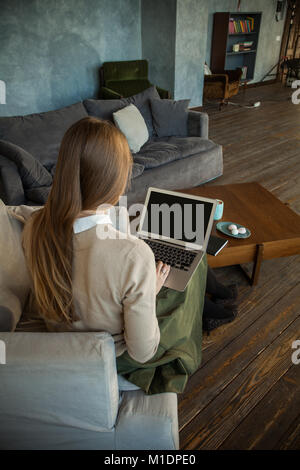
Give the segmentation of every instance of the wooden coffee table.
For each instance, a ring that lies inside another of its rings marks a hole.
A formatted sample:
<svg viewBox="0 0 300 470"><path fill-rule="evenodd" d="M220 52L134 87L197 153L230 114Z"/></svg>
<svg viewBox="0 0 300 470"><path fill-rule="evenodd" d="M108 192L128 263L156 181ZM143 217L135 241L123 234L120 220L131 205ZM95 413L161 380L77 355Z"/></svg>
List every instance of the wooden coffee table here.
<svg viewBox="0 0 300 470"><path fill-rule="evenodd" d="M254 262L250 283L253 285L257 283L262 260L295 255L300 253L300 216L298 215L259 184L255 182L249 183L215 186L204 185L196 188L181 191L187 193L217 199L224 200L224 211L222 220L236 222L250 229L252 235L246 239L237 239L225 236L216 229L216 222L211 233L229 240L225 248L216 256L208 256L208 262L211 267L222 267L232 265L239 265L243 263Z"/></svg>

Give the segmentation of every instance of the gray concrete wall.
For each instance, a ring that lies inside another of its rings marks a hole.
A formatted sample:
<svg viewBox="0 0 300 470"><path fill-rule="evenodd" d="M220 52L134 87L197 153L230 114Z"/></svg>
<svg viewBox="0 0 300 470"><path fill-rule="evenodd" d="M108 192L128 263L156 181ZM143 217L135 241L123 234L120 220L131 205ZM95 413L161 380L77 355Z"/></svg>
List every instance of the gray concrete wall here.
<svg viewBox="0 0 300 470"><path fill-rule="evenodd" d="M6 105L0 103L0 115L24 114L45 111L67 105L88 97L97 97L99 82L99 68L104 61L125 60L144 58L149 59L149 76L153 83L171 91L176 99L191 98L191 106L202 105L203 67L205 60L209 63L210 59L213 13L219 11L236 11L237 0L0 0L0 79L6 82ZM276 35L281 37L285 21L275 22L276 0L241 0L242 12L262 11L262 18L254 81L260 81L264 75L279 59L280 41L276 41Z"/></svg>
<svg viewBox="0 0 300 470"><path fill-rule="evenodd" d="M176 33L176 8L177 0L141 0L141 26L142 48L142 54L143 58L148 60L149 64L149 77L152 83L170 91L174 95L175 73L175 55Z"/></svg>
<svg viewBox="0 0 300 470"><path fill-rule="evenodd" d="M141 25L140 0L0 0L0 79L6 82L6 105L0 105L0 115L12 115L46 111L74 103L88 97L96 97L99 86L99 68L102 62L110 60L128 60L141 58Z"/></svg>
<svg viewBox="0 0 300 470"><path fill-rule="evenodd" d="M203 68L206 49L207 25L207 2L204 0L177 0L177 14L176 37L175 72L175 93L174 95L176 99L191 98L190 106L197 106L202 103L203 75Z"/></svg>

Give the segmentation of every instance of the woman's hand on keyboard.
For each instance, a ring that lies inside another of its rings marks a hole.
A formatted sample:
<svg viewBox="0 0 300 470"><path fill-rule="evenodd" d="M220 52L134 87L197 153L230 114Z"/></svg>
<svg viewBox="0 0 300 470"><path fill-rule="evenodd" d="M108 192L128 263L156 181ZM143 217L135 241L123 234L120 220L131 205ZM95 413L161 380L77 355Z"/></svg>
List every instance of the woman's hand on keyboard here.
<svg viewBox="0 0 300 470"><path fill-rule="evenodd" d="M157 265L156 263L156 275L157 279L156 284L156 293L157 295L161 288L164 284L167 278L170 271L170 265L165 264L161 261L158 261Z"/></svg>

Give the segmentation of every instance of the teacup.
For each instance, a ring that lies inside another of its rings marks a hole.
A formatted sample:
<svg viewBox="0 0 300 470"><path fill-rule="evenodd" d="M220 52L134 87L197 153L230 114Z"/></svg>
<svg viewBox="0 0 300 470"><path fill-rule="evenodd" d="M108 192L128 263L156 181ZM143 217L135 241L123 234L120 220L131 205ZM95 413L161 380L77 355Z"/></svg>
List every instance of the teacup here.
<svg viewBox="0 0 300 470"><path fill-rule="evenodd" d="M214 220L218 220L222 219L224 207L224 202L222 200L218 200L217 198L217 205L215 210L214 219Z"/></svg>

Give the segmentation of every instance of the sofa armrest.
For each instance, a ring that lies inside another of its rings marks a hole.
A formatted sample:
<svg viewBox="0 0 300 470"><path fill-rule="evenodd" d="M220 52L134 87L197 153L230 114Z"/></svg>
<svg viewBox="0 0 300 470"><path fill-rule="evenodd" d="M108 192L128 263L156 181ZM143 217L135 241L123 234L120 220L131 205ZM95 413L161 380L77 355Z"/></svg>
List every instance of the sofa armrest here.
<svg viewBox="0 0 300 470"><path fill-rule="evenodd" d="M102 98L107 99L120 99L124 97L120 94L106 87L101 87L101 94Z"/></svg>
<svg viewBox="0 0 300 470"><path fill-rule="evenodd" d="M175 450L179 448L178 422L177 395L174 393L165 393L153 395L146 395L142 390L123 392L122 400L116 424L116 448L120 450Z"/></svg>
<svg viewBox="0 0 300 470"><path fill-rule="evenodd" d="M27 333L20 332L16 333L0 333L0 340L5 341L7 363L5 367L0 365L1 371L0 402L0 449L81 450L113 449L114 427L118 406L119 396L115 360L115 350L113 338L108 333L88 333L84 332L50 333L40 332ZM103 447L103 443L109 443L109 447Z"/></svg>
<svg viewBox="0 0 300 470"><path fill-rule="evenodd" d="M208 139L208 115L209 114L196 111L193 111L189 110L188 113L188 136L191 137L200 137Z"/></svg>
<svg viewBox="0 0 300 470"><path fill-rule="evenodd" d="M162 99L171 99L171 93L169 91L156 86L157 91Z"/></svg>
<svg viewBox="0 0 300 470"><path fill-rule="evenodd" d="M12 162L6 158L0 155L0 197L6 205L20 205L25 203L25 198L24 191L21 179L16 165Z"/></svg>

